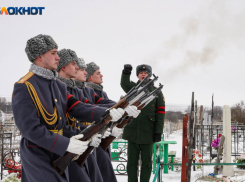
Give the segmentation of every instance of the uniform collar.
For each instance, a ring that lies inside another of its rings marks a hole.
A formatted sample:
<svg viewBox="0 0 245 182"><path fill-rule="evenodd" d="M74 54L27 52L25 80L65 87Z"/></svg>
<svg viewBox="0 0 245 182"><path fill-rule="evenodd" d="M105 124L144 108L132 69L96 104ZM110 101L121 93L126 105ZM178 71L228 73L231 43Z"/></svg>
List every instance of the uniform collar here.
<svg viewBox="0 0 245 182"><path fill-rule="evenodd" d="M103 86L101 85L95 84L91 82L85 82L85 86L87 86L92 88L96 90L103 91Z"/></svg>
<svg viewBox="0 0 245 182"><path fill-rule="evenodd" d="M67 87L74 88L75 86L75 81L71 79L69 80L58 75L58 77L56 77L67 85Z"/></svg>
<svg viewBox="0 0 245 182"><path fill-rule="evenodd" d="M42 67L40 67L34 64L32 64L29 70L29 71L34 73L35 74L39 76L50 80L54 79L54 80L56 79L58 75L56 71L52 71Z"/></svg>
<svg viewBox="0 0 245 182"><path fill-rule="evenodd" d="M85 88L85 83L80 81L75 80L75 84L78 88L82 89Z"/></svg>

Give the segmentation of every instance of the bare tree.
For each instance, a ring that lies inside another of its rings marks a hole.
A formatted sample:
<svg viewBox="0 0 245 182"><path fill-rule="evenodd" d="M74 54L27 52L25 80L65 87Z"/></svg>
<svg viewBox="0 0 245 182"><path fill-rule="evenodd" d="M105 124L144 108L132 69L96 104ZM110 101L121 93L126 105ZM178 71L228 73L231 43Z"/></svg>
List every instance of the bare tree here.
<svg viewBox="0 0 245 182"><path fill-rule="evenodd" d="M186 113L189 114L191 113L191 106L189 104L188 106L185 110Z"/></svg>
<svg viewBox="0 0 245 182"><path fill-rule="evenodd" d="M165 115L166 120L168 120L172 122L178 122L179 119L181 119L181 115L180 117L179 114L180 112L171 111L167 111L166 116Z"/></svg>
<svg viewBox="0 0 245 182"><path fill-rule="evenodd" d="M244 123L245 125L245 105L244 101L240 101L240 102L235 104L235 105L231 107L231 117L232 121L236 121L240 123Z"/></svg>
<svg viewBox="0 0 245 182"><path fill-rule="evenodd" d="M223 112L223 110L221 106L214 106L213 111L213 119L217 120L221 120Z"/></svg>
<svg viewBox="0 0 245 182"><path fill-rule="evenodd" d="M208 107L204 107L203 110L204 113L208 113L210 116L212 112L212 109Z"/></svg>

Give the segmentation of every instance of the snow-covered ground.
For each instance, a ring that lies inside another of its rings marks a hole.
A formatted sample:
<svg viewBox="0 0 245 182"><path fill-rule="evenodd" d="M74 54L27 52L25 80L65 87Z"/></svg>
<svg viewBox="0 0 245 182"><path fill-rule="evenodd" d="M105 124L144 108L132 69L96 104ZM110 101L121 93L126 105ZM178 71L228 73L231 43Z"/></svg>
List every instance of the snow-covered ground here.
<svg viewBox="0 0 245 182"><path fill-rule="evenodd" d="M167 141L177 141L177 144L175 145L169 145L169 151L176 151L176 158L180 160L181 162L182 154L182 130L178 130L173 133L167 138L164 139ZM179 172L169 170L169 173L167 174L162 174L162 178L163 182L180 182L181 180L181 170L177 171ZM235 176L231 177L232 182L245 181L245 170L238 169L236 166L234 166ZM191 182L195 182L196 181L201 182L201 180L196 180L199 179L201 176L202 178L202 170L198 169L200 170L194 171L192 171L191 176ZM206 176L210 173L213 173L214 171L214 166L204 166L204 176ZM117 175L117 178L118 182L127 182L128 180L126 175L120 176L122 175ZM151 176L150 182L152 182L154 177L153 173ZM222 179L222 175L218 175L217 177Z"/></svg>
<svg viewBox="0 0 245 182"><path fill-rule="evenodd" d="M182 152L182 130L178 130L169 135L169 137L164 139L166 140L164 141L176 141L177 143L178 144L169 145L169 151L176 151L176 158L179 164L180 162L181 164ZM191 182L195 182L196 181L201 182L201 180L196 180L203 176L202 174L204 173L204 177L205 176L208 176L209 173L213 173L214 169L214 166L203 166L204 168L204 172L201 169L194 171L191 172ZM181 180L181 168L180 170L170 171L170 169L168 174L162 174L162 181L165 182L180 182ZM245 170L238 169L235 165L234 168L234 172L235 170L234 176L230 179L234 182L243 181L245 182ZM128 179L127 175L116 175L118 182L126 182L129 180ZM112 162L115 169L118 164L117 162ZM125 153L120 157L124 157L126 161L127 157ZM151 176L150 182L152 182L154 177L153 173ZM219 178L223 178L221 174L217 176ZM208 156L204 156L203 159L208 159ZM126 162L124 162L124 167L126 166ZM234 159L234 157L231 158ZM211 161L214 162L214 161L215 160Z"/></svg>

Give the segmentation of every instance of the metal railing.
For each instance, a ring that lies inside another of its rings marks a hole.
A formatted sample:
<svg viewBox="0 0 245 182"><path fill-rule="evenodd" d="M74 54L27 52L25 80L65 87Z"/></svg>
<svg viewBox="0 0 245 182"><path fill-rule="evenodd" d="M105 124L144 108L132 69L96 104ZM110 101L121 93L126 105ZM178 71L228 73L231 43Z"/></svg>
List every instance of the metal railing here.
<svg viewBox="0 0 245 182"><path fill-rule="evenodd" d="M19 131L15 125L16 124L3 124L5 125L0 125L0 159L1 163L0 172L0 179L3 179L13 168L17 163L19 164L21 163L20 159L19 150L19 142L21 137Z"/></svg>
<svg viewBox="0 0 245 182"><path fill-rule="evenodd" d="M223 133L223 125L196 125L195 128L195 142L196 149L200 150L200 151L203 156L205 155L209 155L211 159L212 159L217 156L217 151L212 147L211 146L213 140L219 137L220 136L218 135ZM245 125L232 124L234 125L232 125L231 140L232 151L232 156L240 156L244 151L245 153Z"/></svg>
<svg viewBox="0 0 245 182"><path fill-rule="evenodd" d="M127 166L127 144L128 142L124 140L120 140L122 141L113 141L111 145L111 161L114 163L116 163L116 167L114 169L116 175L127 175L126 164Z"/></svg>
<svg viewBox="0 0 245 182"><path fill-rule="evenodd" d="M153 182L156 182L157 179L157 182L161 182L162 180L162 169L164 168L161 168L160 156L158 156L157 159L157 165L156 172L154 177Z"/></svg>

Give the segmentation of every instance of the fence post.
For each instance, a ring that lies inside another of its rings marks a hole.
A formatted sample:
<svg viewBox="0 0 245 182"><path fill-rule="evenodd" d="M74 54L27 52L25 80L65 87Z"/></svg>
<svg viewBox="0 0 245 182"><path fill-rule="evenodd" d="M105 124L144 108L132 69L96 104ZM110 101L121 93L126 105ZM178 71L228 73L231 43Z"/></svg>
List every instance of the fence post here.
<svg viewBox="0 0 245 182"><path fill-rule="evenodd" d="M161 166L159 165L158 178L158 182L161 182ZM160 164L160 157L158 155L158 164Z"/></svg>
<svg viewBox="0 0 245 182"><path fill-rule="evenodd" d="M230 107L228 105L224 105L223 108L223 133L225 137L224 146L223 162L226 163L231 163L231 114ZM224 164L222 174L224 176L233 176L234 174L234 166L225 166Z"/></svg>
<svg viewBox="0 0 245 182"><path fill-rule="evenodd" d="M186 165L188 162L189 157L188 156L188 147L187 130L188 114L186 114L183 118L183 126L182 143L182 163L181 178L181 182L187 182L188 170L187 166Z"/></svg>

